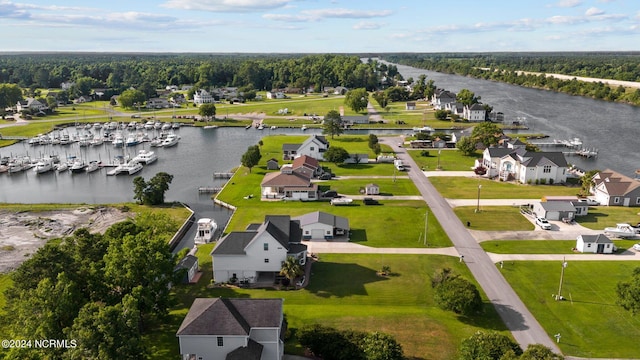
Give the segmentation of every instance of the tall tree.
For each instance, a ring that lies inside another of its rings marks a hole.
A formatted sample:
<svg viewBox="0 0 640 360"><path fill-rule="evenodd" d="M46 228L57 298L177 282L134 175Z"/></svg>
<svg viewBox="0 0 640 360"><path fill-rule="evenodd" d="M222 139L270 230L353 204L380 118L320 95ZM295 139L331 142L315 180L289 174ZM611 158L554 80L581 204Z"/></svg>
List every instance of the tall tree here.
<svg viewBox="0 0 640 360"><path fill-rule="evenodd" d="M133 89L130 89L123 91L117 100L121 107L126 108L133 109L133 108L141 106L146 99L145 94L141 91Z"/></svg>
<svg viewBox="0 0 640 360"><path fill-rule="evenodd" d="M286 287L292 282L299 276L304 275L304 270L295 257L289 255L283 264L280 271L280 275L284 276L287 280Z"/></svg>
<svg viewBox="0 0 640 360"><path fill-rule="evenodd" d="M474 141L482 143L486 147L497 144L499 137L503 135L503 131L495 124L490 122L484 122L475 126L472 132L471 137Z"/></svg>
<svg viewBox="0 0 640 360"><path fill-rule="evenodd" d="M363 110L367 108L368 100L368 94L366 88L359 88L353 89L348 91L345 96L345 104L350 107L353 111L357 112L361 112Z"/></svg>
<svg viewBox="0 0 640 360"><path fill-rule="evenodd" d="M523 353L518 344L506 336L493 331L488 332L484 331L478 331L470 337L463 340L459 348L460 359L465 360L474 360L478 359L489 360L499 360L504 355L511 352L518 356Z"/></svg>
<svg viewBox="0 0 640 360"><path fill-rule="evenodd" d="M208 120L215 117L216 113L216 108L215 104L211 103L208 103L200 105L198 111L199 115Z"/></svg>
<svg viewBox="0 0 640 360"><path fill-rule="evenodd" d="M476 149L476 142L472 140L472 138L467 136L461 138L457 141L456 146L462 153L463 155L468 156L469 156L475 153Z"/></svg>
<svg viewBox="0 0 640 360"><path fill-rule="evenodd" d="M629 311L634 315L640 312L640 267L637 267L633 270L631 278L627 281L622 281L617 284L616 289L617 297L618 295L617 303L622 306L625 310Z"/></svg>
<svg viewBox="0 0 640 360"><path fill-rule="evenodd" d="M15 106L22 98L22 90L18 85L14 84L8 84L4 83L0 85L0 111L4 111L4 109L8 107Z"/></svg>
<svg viewBox="0 0 640 360"><path fill-rule="evenodd" d="M342 119L339 113L335 110L331 110L324 116L323 123L323 127L322 134L329 134L333 140L335 135L340 135L343 131Z"/></svg>
<svg viewBox="0 0 640 360"><path fill-rule="evenodd" d="M251 173L252 168L258 164L262 156L260 152L260 148L257 144L252 146L248 147L247 151L242 155L241 161L242 165L248 168Z"/></svg>
<svg viewBox="0 0 640 360"><path fill-rule="evenodd" d="M349 154L344 148L340 147L330 146L325 152L323 156L325 161L333 162L335 164L343 163L349 156Z"/></svg>
<svg viewBox="0 0 640 360"><path fill-rule="evenodd" d="M172 181L173 175L163 172L158 173L147 182L140 176L138 176L133 179L134 191L134 198L139 204L152 205L159 205L164 203L166 191L169 189L169 185Z"/></svg>
<svg viewBox="0 0 640 360"><path fill-rule="evenodd" d="M479 102L480 98L475 96L475 93L467 89L461 89L456 96L456 100L464 105L471 105Z"/></svg>

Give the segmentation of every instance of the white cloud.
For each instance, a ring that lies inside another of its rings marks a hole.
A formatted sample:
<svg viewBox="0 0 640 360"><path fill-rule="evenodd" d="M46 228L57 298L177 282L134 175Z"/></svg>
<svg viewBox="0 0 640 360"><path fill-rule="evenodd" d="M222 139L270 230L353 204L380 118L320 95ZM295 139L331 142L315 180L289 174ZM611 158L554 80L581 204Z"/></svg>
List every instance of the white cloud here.
<svg viewBox="0 0 640 360"><path fill-rule="evenodd" d="M361 19L368 18L385 17L394 13L390 10L381 10L377 11L371 10L357 10L341 8L328 8L324 9L304 10L295 15L285 14L264 14L262 17L266 19L275 21L292 22L320 21L325 19L334 18Z"/></svg>
<svg viewBox="0 0 640 360"><path fill-rule="evenodd" d="M201 10L215 12L258 12L266 10L270 10L285 7L295 0L201 0L197 1L187 0L169 0L159 6L170 8L188 10Z"/></svg>
<svg viewBox="0 0 640 360"><path fill-rule="evenodd" d="M559 25L574 24L584 22L584 19L579 17L571 16L554 16L547 18L545 21L548 23Z"/></svg>
<svg viewBox="0 0 640 360"><path fill-rule="evenodd" d="M358 30L373 30L378 29L382 27L387 24L383 23L371 22L361 21L353 26L353 29Z"/></svg>
<svg viewBox="0 0 640 360"><path fill-rule="evenodd" d="M582 1L580 0L560 0L554 5L557 7L567 8L574 7L578 6L582 4Z"/></svg>
<svg viewBox="0 0 640 360"><path fill-rule="evenodd" d="M585 13L586 16L592 16L601 15L605 13L605 11L597 8L596 7L592 7L588 9L587 9Z"/></svg>

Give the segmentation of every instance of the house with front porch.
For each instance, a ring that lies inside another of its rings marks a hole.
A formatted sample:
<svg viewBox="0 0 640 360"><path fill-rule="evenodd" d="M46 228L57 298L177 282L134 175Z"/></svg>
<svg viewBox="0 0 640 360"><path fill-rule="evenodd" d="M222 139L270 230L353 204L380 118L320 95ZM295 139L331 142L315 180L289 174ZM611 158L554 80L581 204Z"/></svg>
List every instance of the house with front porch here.
<svg viewBox="0 0 640 360"><path fill-rule="evenodd" d="M280 272L282 265L288 257L294 257L301 265L305 265L307 256L307 245L301 244L302 236L302 231L299 220L292 220L289 215L266 215L263 224L250 224L245 231L237 231L231 232L221 239L211 253L213 264L213 275L215 283L233 282L237 281L252 284L257 282L274 283L276 275Z"/></svg>
<svg viewBox="0 0 640 360"><path fill-rule="evenodd" d="M524 148L493 147L489 147L484 150L482 160L476 163L476 167L481 165L487 169L485 176L492 178L498 177L504 181L510 181L514 180L524 184L550 184L565 183L567 178L568 170L568 165L565 157L562 152L536 152L528 151Z"/></svg>
<svg viewBox="0 0 640 360"><path fill-rule="evenodd" d="M440 110L445 109L446 104L455 102L457 97L455 93L442 89L436 89L431 99L431 103L436 110Z"/></svg>
<svg viewBox="0 0 640 360"><path fill-rule="evenodd" d="M310 177L296 172L286 173L288 172L272 172L265 175L261 183L261 200L272 199L297 200L318 200L318 185L311 182Z"/></svg>
<svg viewBox="0 0 640 360"><path fill-rule="evenodd" d="M463 111L463 118L471 122L481 122L485 121L486 117L486 111L482 104L477 103L470 105L465 105Z"/></svg>
<svg viewBox="0 0 640 360"><path fill-rule="evenodd" d="M287 326L283 311L283 299L218 298L196 298L190 308L176 334L179 340L180 353L183 360L215 360L224 359L231 360L235 359L252 360L282 360L284 353L284 336Z"/></svg>
<svg viewBox="0 0 640 360"><path fill-rule="evenodd" d="M26 110L33 112L31 113L35 113L49 109L47 105L34 98L29 97L22 100L18 101L16 105L17 112L20 112Z"/></svg>
<svg viewBox="0 0 640 360"><path fill-rule="evenodd" d="M168 108L172 107L168 99L164 98L151 98L147 100L146 104L146 108L151 109L156 109Z"/></svg>
<svg viewBox="0 0 640 360"><path fill-rule="evenodd" d="M635 207L640 206L640 181L629 177L610 169L608 169L598 173L593 177L591 191L595 198L601 205L616 206L622 206Z"/></svg>
<svg viewBox="0 0 640 360"><path fill-rule="evenodd" d="M282 148L283 152L283 160L291 160L302 155L306 155L321 161L324 160L323 155L329 147L329 143L325 136L317 135L312 135L301 144L283 144Z"/></svg>
<svg viewBox="0 0 640 360"><path fill-rule="evenodd" d="M193 96L193 100L194 104L199 105L209 103L214 103L215 99L210 93L203 89L199 89L194 92Z"/></svg>

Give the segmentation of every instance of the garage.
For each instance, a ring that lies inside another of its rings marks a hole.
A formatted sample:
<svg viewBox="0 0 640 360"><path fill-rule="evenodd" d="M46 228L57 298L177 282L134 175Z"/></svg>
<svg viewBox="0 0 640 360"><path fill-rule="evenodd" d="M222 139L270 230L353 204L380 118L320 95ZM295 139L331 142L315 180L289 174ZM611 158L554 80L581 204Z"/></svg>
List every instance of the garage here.
<svg viewBox="0 0 640 360"><path fill-rule="evenodd" d="M322 229L312 229L311 232L311 238L314 239L324 239L324 230Z"/></svg>
<svg viewBox="0 0 640 360"><path fill-rule="evenodd" d="M571 202L567 201L545 201L545 202L534 203L533 211L537 217L544 217L549 220L559 221L565 219L574 219L576 211L576 209Z"/></svg>

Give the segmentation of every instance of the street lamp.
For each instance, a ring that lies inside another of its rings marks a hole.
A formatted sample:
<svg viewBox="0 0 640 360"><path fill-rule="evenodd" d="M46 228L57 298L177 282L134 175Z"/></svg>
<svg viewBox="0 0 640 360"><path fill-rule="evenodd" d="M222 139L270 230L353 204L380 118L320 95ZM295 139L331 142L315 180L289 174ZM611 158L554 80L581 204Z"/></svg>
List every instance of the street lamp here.
<svg viewBox="0 0 640 360"><path fill-rule="evenodd" d="M441 150L439 150L438 153L438 157L437 170L441 170L440 160Z"/></svg>
<svg viewBox="0 0 640 360"><path fill-rule="evenodd" d="M477 214L480 210L480 191L482 187L483 186L479 184L478 187L477 203L477 207L475 211Z"/></svg>

